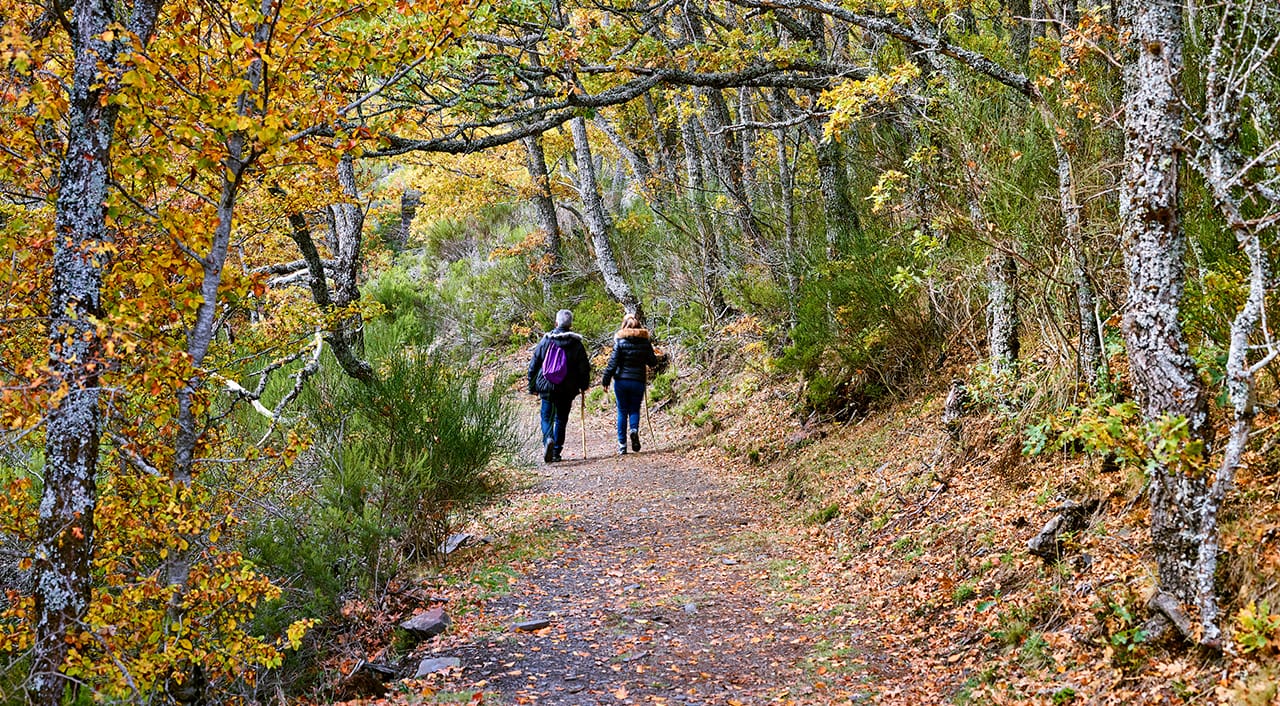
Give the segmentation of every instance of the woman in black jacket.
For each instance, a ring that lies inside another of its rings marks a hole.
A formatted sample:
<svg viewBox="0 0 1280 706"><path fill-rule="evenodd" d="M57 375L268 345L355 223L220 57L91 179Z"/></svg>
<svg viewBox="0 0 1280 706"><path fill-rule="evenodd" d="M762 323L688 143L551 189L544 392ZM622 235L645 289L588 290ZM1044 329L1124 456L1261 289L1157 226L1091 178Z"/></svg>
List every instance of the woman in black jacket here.
<svg viewBox="0 0 1280 706"><path fill-rule="evenodd" d="M615 384L614 389L617 406L617 428L618 450L619 455L627 453L627 434L629 425L631 449L638 452L641 447L639 435L640 425L640 407L644 398L647 381L647 368L659 366L660 360L655 353L648 330L641 327L638 320L633 315L627 315L615 337L613 350L604 372L602 384L606 390L612 380Z"/></svg>

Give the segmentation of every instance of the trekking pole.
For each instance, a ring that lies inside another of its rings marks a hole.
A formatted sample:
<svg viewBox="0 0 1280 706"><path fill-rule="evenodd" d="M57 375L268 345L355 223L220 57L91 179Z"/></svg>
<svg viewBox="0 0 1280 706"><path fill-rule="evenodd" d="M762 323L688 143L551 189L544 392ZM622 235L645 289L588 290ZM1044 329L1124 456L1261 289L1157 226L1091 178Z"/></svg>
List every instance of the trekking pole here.
<svg viewBox="0 0 1280 706"><path fill-rule="evenodd" d="M649 427L651 437L652 437L655 443L657 442L657 436L651 421L649 397L648 386L646 382L644 393L645 417Z"/></svg>
<svg viewBox="0 0 1280 706"><path fill-rule="evenodd" d="M585 390L583 390L581 394L582 397L580 407L580 413L582 433L582 456L585 461L587 458L587 447L585 423Z"/></svg>

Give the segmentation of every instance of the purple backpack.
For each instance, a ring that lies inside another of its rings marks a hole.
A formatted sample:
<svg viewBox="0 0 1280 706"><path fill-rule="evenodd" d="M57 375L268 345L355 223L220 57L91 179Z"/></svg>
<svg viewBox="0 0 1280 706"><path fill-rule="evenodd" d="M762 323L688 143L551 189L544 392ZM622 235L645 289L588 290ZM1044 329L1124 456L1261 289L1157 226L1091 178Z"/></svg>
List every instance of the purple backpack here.
<svg viewBox="0 0 1280 706"><path fill-rule="evenodd" d="M568 374L567 357L563 348L555 343L551 343L548 348L543 361L541 373L546 380L554 385L560 385L566 378Z"/></svg>

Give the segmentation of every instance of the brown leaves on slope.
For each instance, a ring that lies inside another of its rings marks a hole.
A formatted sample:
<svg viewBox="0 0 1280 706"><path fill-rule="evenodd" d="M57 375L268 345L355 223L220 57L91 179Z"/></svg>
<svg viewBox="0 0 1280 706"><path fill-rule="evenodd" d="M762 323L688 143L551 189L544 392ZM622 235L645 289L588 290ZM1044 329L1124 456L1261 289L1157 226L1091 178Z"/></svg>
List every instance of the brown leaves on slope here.
<svg viewBox="0 0 1280 706"><path fill-rule="evenodd" d="M1253 660L1206 657L1177 644L1151 644L1145 639L1146 603L1154 584L1143 477L1139 468L1100 473L1098 459L1062 454L1027 460L1019 452L1018 434L989 419L965 419L966 456L943 443L940 396L920 395L847 424L806 429L779 414L768 385L739 386L712 403L727 424L715 453L733 462L743 481L770 499L805 536L797 542L805 580L787 585L790 593L828 619L832 632L878 652L876 700L885 703L1216 703L1267 703L1277 682L1273 669ZM1275 588L1280 562L1264 536L1280 517L1273 489L1262 503L1249 491L1234 499L1233 511L1251 519L1226 525L1230 582L1241 588L1240 605ZM1102 501L1088 529L1065 538L1064 561L1051 565L1027 553L1027 544L1066 499ZM1275 475L1280 463L1254 465Z"/></svg>

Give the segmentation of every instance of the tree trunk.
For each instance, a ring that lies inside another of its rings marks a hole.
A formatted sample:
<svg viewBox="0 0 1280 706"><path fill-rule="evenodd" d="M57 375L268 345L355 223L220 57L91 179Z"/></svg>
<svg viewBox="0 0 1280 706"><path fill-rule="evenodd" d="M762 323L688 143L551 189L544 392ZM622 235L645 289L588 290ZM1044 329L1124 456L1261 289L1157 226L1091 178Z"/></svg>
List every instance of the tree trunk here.
<svg viewBox="0 0 1280 706"><path fill-rule="evenodd" d="M359 203L359 194L355 179L353 158L349 154L343 156L338 164L337 171L338 182L345 200L329 205L334 231L334 240L339 248L334 254L337 266L334 278L334 304L343 307L359 300L360 294L358 282L365 212Z"/></svg>
<svg viewBox="0 0 1280 706"><path fill-rule="evenodd" d="M1013 253L1014 243L1011 238L1007 244L991 253L987 260L988 303L987 308L988 341L991 374L1001 378L1010 378L1016 370L1020 352L1020 324L1017 261ZM981 236L992 235L993 226L983 213L980 197L985 184L976 166L976 158L962 157L969 166L965 168L968 181L969 216L973 230Z"/></svg>
<svg viewBox="0 0 1280 706"><path fill-rule="evenodd" d="M417 190L408 188L401 194L400 213L400 222L397 232L397 240L395 244L396 250L404 250L410 241L412 223L416 216L416 212L420 204L423 193Z"/></svg>
<svg viewBox="0 0 1280 706"><path fill-rule="evenodd" d="M1245 199L1260 195L1273 206L1280 203L1280 194L1249 193L1250 171L1240 167L1247 160L1241 152L1241 124L1251 117L1272 115L1265 102L1253 106L1252 116L1244 108L1246 97L1257 95L1249 80L1239 80L1241 64L1253 61L1252 57L1241 60L1237 42L1223 23L1218 25L1211 48L1201 67L1206 77L1205 106L1198 130L1193 132L1200 142L1193 165L1202 173L1250 266L1248 296L1231 325L1225 383L1232 411L1232 424L1219 467L1201 514L1201 540L1196 572L1202 644L1220 648L1222 639L1216 581L1216 571L1220 541L1217 517L1246 451L1256 411L1254 398L1256 375L1280 355L1280 350L1267 334L1260 345L1253 345L1254 336L1266 318L1266 299L1273 280L1271 257L1260 236L1269 227L1249 220L1245 214ZM1244 14L1246 22L1273 25L1278 11L1273 8L1248 9L1228 3L1219 12ZM1259 360L1251 361L1251 351L1263 351ZM1275 142L1255 149L1263 150L1275 147Z"/></svg>
<svg viewBox="0 0 1280 706"><path fill-rule="evenodd" d="M673 155L673 149L664 127L653 96L654 90L644 93L644 102L648 116L653 126L655 140L657 144L656 160L663 176L666 180L669 188L675 188L679 183L678 171L676 165L677 160Z"/></svg>
<svg viewBox="0 0 1280 706"><path fill-rule="evenodd" d="M1121 11L1121 37L1128 37L1124 47L1125 158L1119 200L1124 260L1129 279L1128 297L1122 323L1134 387L1144 419L1151 424L1170 417L1185 419L1190 440L1203 440L1207 425L1207 399L1178 320L1184 285L1185 236L1178 217L1178 182L1182 118L1179 90L1183 45L1182 4L1173 2L1147 3L1140 0L1124 0ZM1176 462L1153 465L1150 495L1153 537L1160 587L1185 603L1194 603L1196 583L1195 571L1202 533L1201 516L1208 490L1205 477L1182 468Z"/></svg>
<svg viewBox="0 0 1280 706"><path fill-rule="evenodd" d="M592 238L598 267L604 280L606 291L623 306L625 313L636 316L643 324L644 316L642 305L620 272L613 254L609 238L612 231L612 225L607 216L598 188L585 119L576 116L570 122L575 149L575 160L577 168L577 187L583 202L583 217Z"/></svg>
<svg viewBox="0 0 1280 706"><path fill-rule="evenodd" d="M775 130L780 197L784 234L784 264L788 298L789 327L794 328L796 321L796 308L799 298L798 253L795 210L794 187L794 175L788 151L788 128L780 127ZM775 123L782 124L788 119L782 100L771 101L772 117Z"/></svg>
<svg viewBox="0 0 1280 706"><path fill-rule="evenodd" d="M828 256L833 257L837 254L841 245L847 241L849 234L856 233L859 228L858 216L848 197L848 181L843 162L843 150L841 144L832 139L822 139L819 133L815 143L820 188L823 204L824 224Z"/></svg>
<svg viewBox="0 0 1280 706"><path fill-rule="evenodd" d="M662 191L655 188L655 181L652 169L647 159L641 154L632 149L615 129L610 121L598 114L592 121L606 136L622 156L630 168L636 187L636 191L651 202L660 207L662 203Z"/></svg>
<svg viewBox="0 0 1280 706"><path fill-rule="evenodd" d="M1031 14L1031 0L1008 0L1007 6L1011 17L1010 43L1016 61L1019 66L1025 66L1029 55L1031 32L1028 22Z"/></svg>
<svg viewBox="0 0 1280 706"><path fill-rule="evenodd" d="M1049 5L1049 0L1032 0L1030 9L1032 21L1030 27L1030 37L1032 41L1042 39L1046 36L1047 24L1046 20L1051 17Z"/></svg>
<svg viewBox="0 0 1280 706"><path fill-rule="evenodd" d="M312 236L304 214L296 213L289 216L290 236L297 246L310 275L308 282L314 302L321 313L327 316L334 305L329 289L325 267ZM337 362L344 372L351 377L366 383L374 382L373 367L357 353L341 330L342 322L336 322L337 327L325 331L324 340L328 342Z"/></svg>
<svg viewBox="0 0 1280 706"><path fill-rule="evenodd" d="M1050 132L1057 160L1059 203L1063 219L1063 237L1072 258L1072 273L1079 330L1077 363L1080 373L1092 390L1097 391L1101 380L1102 353L1100 335L1097 324L1096 301L1083 239L1081 216L1082 210L1077 199L1073 168L1068 144L1063 139L1071 139L1079 134L1079 122L1074 116L1068 118L1068 126L1060 132L1047 107L1039 105ZM1061 38L1060 59L1067 65L1074 63L1067 40L1069 33L1076 30L1078 15L1073 0L1066 0L1061 3L1058 25Z"/></svg>
<svg viewBox="0 0 1280 706"><path fill-rule="evenodd" d="M990 357L992 372L998 376L1014 371L1018 360L1020 347L1019 336L1020 321L1018 307L1017 264L1013 254L1006 252L997 252L988 260L988 287L989 291L988 314Z"/></svg>
<svg viewBox="0 0 1280 706"><path fill-rule="evenodd" d="M220 171L221 185L217 211L218 219L207 251L200 257L201 275L200 291L201 302L196 311L195 319L187 333L187 350L193 373L176 395L178 404L177 425L171 483L188 488L194 480L194 466L202 434L197 414L197 394L206 381L206 373L201 369L218 330L219 291L232 237L235 211L244 175L258 155L247 144L246 134L236 131L227 136L225 157ZM175 588L168 606L168 620L181 623L195 549L194 542L188 542L189 548L171 552L164 565L167 584ZM260 89L264 76L264 62L255 58L246 71L248 88L238 96L237 111L240 116L252 116L255 111L255 93ZM252 40L261 46L268 42L272 25L262 21L255 27ZM271 0L264 0L263 14L269 13ZM193 679L191 685L202 683Z"/></svg>
<svg viewBox="0 0 1280 706"><path fill-rule="evenodd" d="M764 239L755 220L744 185L740 148L736 137L732 131L725 129L733 122L722 91L717 88L699 88L696 92L707 103L702 118L706 137L703 155L711 164L703 178L704 184L713 173L733 206L734 216L744 237L758 247L763 247ZM706 36L699 14L695 12L687 12L684 16L684 33L687 40L694 43L705 43Z"/></svg>
<svg viewBox="0 0 1280 706"><path fill-rule="evenodd" d="M752 128L744 128L740 135L742 177L748 210L754 212L755 203L758 198L758 182L755 172L756 155L755 150L756 131ZM746 124L754 121L753 100L753 88L743 86L738 89L738 122Z"/></svg>
<svg viewBox="0 0 1280 706"><path fill-rule="evenodd" d="M105 361L94 321L102 317L101 292L111 234L105 223L117 106L109 100L118 86L121 53L130 51L123 38L108 40L103 35L114 21L115 3L98 0L81 0L72 4L67 24L73 52L73 76L67 103L66 151L61 163L55 209L49 331L50 394L66 391L55 400L45 422L45 466L34 556L34 636L28 696L35 703L51 706L61 704L68 682L60 671L68 651L67 634L79 628L90 601L97 463L100 437L99 371ZM145 46L150 40L162 2L132 4L128 27Z"/></svg>
<svg viewBox="0 0 1280 706"><path fill-rule="evenodd" d="M685 153L687 204L700 238L703 257L702 262L702 282L705 300L709 307L712 320L716 320L724 314L727 308L722 294L719 251L719 244L707 201L707 189L695 118L688 114L681 105L681 135Z"/></svg>
<svg viewBox="0 0 1280 706"><path fill-rule="evenodd" d="M359 193L355 178L353 158L349 154L343 156L337 165L337 178L345 200L332 204L328 208L332 242L337 248L333 253L336 266L333 275L332 305L338 309L346 309L358 303L360 297L359 280L365 211L359 202ZM365 382L373 379L373 369L362 357L364 352L363 323L361 314L349 310L339 317L327 336L340 364L348 375Z"/></svg>
<svg viewBox="0 0 1280 706"><path fill-rule="evenodd" d="M1082 235L1081 209L1076 198L1074 178L1070 156L1060 139L1054 138L1054 147L1056 152L1059 187L1059 202L1063 220L1063 236L1072 260L1072 278L1075 291L1076 311L1079 323L1078 354L1078 365L1081 375L1093 390L1098 390L1102 361L1100 337L1096 320L1096 298L1089 275L1089 268Z"/></svg>
<svg viewBox="0 0 1280 706"><path fill-rule="evenodd" d="M738 138L726 127L733 123L722 92L713 88L700 91L709 105L703 118L708 152L717 177L733 207L734 216L744 237L758 248L763 247L765 241L755 221L743 175L742 153Z"/></svg>
<svg viewBox="0 0 1280 706"><path fill-rule="evenodd" d="M827 256L833 259L849 235L856 232L860 226L856 212L848 197L848 181L841 144L833 139L824 139L822 119L816 116L807 126L815 147L820 192L822 197ZM826 25L823 14L813 12L809 18L815 53L827 59L828 51L825 37ZM815 112L821 100L821 91L810 91Z"/></svg>
<svg viewBox="0 0 1280 706"><path fill-rule="evenodd" d="M549 303L552 298L552 287L560 275L560 246L562 238L554 200L550 186L550 179L540 135L534 135L523 139L526 152L526 164L533 187L533 198L536 214L536 222L544 237L545 258L541 275L544 299Z"/></svg>

